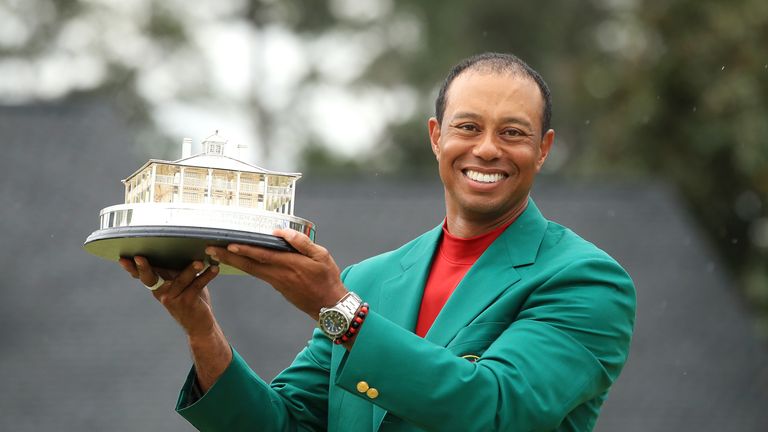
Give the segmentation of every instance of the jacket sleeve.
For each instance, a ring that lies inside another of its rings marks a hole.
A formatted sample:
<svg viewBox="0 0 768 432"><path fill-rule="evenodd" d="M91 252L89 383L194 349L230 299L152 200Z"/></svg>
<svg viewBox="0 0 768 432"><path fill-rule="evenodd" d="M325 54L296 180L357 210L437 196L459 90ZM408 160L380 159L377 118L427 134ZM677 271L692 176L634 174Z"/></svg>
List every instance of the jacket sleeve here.
<svg viewBox="0 0 768 432"><path fill-rule="evenodd" d="M199 398L195 397L196 373L193 366L181 391L176 409L179 414L201 431L259 430L264 431L315 431L326 430L330 373L331 341L320 332L315 330L309 343L297 356L291 366L282 372L269 384L260 378L233 348L232 362L211 388ZM348 269L341 274L343 279Z"/></svg>
<svg viewBox="0 0 768 432"><path fill-rule="evenodd" d="M291 366L268 384L255 374L238 353L233 348L233 358L229 366L212 387L198 399L193 398L196 376L193 366L181 391L176 409L178 413L199 430L204 431L260 430L267 431L325 431L329 374L328 364L330 345L316 336L298 355Z"/></svg>
<svg viewBox="0 0 768 432"><path fill-rule="evenodd" d="M571 264L542 282L528 297L515 319L489 346L479 359L473 363L459 357L449 349L436 345L413 334L372 311L362 327L352 350L343 358L336 376L336 384L356 395L370 400L367 395L356 391L357 382L363 381L378 390L378 396L371 401L402 419L424 429L437 431L554 430L576 406L604 393L618 375L627 357L634 319L634 287L628 275L614 261L595 259Z"/></svg>

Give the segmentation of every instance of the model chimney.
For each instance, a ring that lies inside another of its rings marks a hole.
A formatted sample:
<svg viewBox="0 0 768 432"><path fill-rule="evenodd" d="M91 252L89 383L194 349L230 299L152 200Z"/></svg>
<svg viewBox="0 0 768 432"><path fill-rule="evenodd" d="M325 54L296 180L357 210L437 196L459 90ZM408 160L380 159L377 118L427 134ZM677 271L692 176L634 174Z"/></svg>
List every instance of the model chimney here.
<svg viewBox="0 0 768 432"><path fill-rule="evenodd" d="M244 158L244 154L243 156L244 151L249 147L245 144L237 144L236 147L236 151L237 155L236 156L238 160L243 160Z"/></svg>
<svg viewBox="0 0 768 432"><path fill-rule="evenodd" d="M181 159L183 159L187 158L191 156L192 146L192 139L190 138L183 138L182 145L182 150Z"/></svg>

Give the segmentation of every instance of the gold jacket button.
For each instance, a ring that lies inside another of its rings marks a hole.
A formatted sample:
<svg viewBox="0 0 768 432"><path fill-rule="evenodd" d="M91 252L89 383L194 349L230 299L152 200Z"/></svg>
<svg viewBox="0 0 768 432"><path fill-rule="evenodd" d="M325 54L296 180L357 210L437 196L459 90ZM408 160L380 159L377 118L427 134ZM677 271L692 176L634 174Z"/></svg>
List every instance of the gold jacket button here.
<svg viewBox="0 0 768 432"><path fill-rule="evenodd" d="M371 399L374 399L378 397L379 393L377 389L371 387L366 391L366 395Z"/></svg>
<svg viewBox="0 0 768 432"><path fill-rule="evenodd" d="M362 393L366 393L369 389L370 388L367 382L363 381L361 381L357 383L356 387L358 392Z"/></svg>

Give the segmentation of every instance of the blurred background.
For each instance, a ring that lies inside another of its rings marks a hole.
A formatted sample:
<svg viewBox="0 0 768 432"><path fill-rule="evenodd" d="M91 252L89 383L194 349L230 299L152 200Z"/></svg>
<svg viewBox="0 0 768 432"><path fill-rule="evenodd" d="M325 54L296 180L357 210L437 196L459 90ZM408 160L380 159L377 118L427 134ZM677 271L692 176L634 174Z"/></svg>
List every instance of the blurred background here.
<svg viewBox="0 0 768 432"><path fill-rule="evenodd" d="M638 322L631 358L606 405L598 431L768 430L768 161L768 3L763 0L613 0L516 2L489 1L327 0L197 0L0 0L0 232L3 236L0 326L0 430L190 430L170 409L189 365L182 334L148 294L114 266L88 255L79 248L87 235L97 228L99 209L123 201L120 181L150 158L179 159L182 136L199 141L217 130L232 141L248 145L248 161L275 170L303 171L305 178L298 186L297 214L318 223L318 241L330 248L342 266L395 247L440 222L443 197L425 132L438 86L450 67L464 57L484 51L514 52L542 74L553 90L556 143L534 195L546 216L569 226L616 257L630 272L638 285ZM267 287L240 277L219 279L214 301L226 331L257 372L269 379L288 363L308 337L312 324Z"/></svg>

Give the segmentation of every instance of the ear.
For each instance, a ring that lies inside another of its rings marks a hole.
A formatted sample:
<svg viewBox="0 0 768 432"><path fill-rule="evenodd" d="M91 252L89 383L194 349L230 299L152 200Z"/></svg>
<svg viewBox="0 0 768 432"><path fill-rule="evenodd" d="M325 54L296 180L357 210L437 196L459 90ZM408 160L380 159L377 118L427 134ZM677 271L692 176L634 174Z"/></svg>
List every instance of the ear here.
<svg viewBox="0 0 768 432"><path fill-rule="evenodd" d="M440 124L435 117L431 117L428 121L428 127L431 146L433 153L437 159L440 154L439 140L441 135Z"/></svg>
<svg viewBox="0 0 768 432"><path fill-rule="evenodd" d="M549 129L544 135L540 144L540 153L539 158L536 163L536 172L540 171L550 151L554 141L555 133L553 129Z"/></svg>

